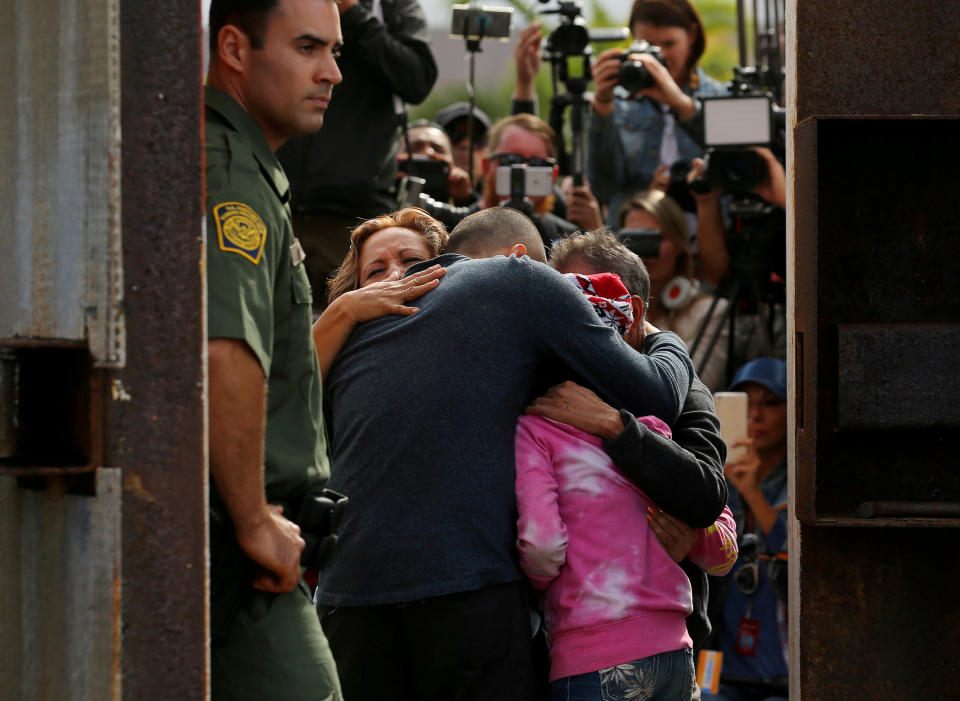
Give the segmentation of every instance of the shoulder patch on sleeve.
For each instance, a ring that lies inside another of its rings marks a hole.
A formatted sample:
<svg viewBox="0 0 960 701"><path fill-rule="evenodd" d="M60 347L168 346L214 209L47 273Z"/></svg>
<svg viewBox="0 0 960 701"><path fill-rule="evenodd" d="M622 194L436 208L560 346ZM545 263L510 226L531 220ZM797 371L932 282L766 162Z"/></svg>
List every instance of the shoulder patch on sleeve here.
<svg viewBox="0 0 960 701"><path fill-rule="evenodd" d="M216 225L219 246L221 250L240 254L255 264L259 263L265 245L267 230L263 221L257 213L248 205L238 202L224 202L213 207L213 215Z"/></svg>

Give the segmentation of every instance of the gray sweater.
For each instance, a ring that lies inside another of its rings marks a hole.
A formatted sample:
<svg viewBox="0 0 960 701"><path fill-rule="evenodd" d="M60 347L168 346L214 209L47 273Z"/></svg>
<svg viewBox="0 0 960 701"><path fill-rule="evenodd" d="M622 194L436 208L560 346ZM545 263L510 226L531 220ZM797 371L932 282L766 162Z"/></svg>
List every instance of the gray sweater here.
<svg viewBox="0 0 960 701"><path fill-rule="evenodd" d="M358 326L339 355L326 381L332 424L332 473L329 487L350 496L351 506L341 527L338 550L322 574L319 601L329 606L359 606L411 601L522 579L515 550L514 440L516 419L536 394L555 379L572 379L593 389L610 404L673 423L683 405L694 372L681 339L670 333L655 334L643 355L634 351L613 331L600 323L588 301L553 269L524 257L471 260L453 253L408 270L408 276L437 261L449 268L438 288L416 301L421 311L409 317L389 316Z"/></svg>

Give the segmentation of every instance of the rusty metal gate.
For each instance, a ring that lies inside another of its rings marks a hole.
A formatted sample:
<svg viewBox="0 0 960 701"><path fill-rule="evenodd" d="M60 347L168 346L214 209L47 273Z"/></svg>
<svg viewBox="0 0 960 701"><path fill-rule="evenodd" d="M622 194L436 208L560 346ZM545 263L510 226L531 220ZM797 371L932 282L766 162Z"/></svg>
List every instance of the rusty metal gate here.
<svg viewBox="0 0 960 701"><path fill-rule="evenodd" d="M0 259L0 627L1 696L12 699L196 699L207 694L203 245L200 16L198 2L12 0L4 5L0 52L14 79L0 84L0 123L4 128L0 190L8 216Z"/></svg>
<svg viewBox="0 0 960 701"><path fill-rule="evenodd" d="M956 545L960 524L960 467L955 438L960 432L960 195L960 4L902 0L869 0L853 3L830 0L797 0L792 3L793 171L792 265L794 441L792 485L796 516L791 544L792 699L876 698L905 699L960 698L952 673L960 648L960 609L954 600L960 584Z"/></svg>

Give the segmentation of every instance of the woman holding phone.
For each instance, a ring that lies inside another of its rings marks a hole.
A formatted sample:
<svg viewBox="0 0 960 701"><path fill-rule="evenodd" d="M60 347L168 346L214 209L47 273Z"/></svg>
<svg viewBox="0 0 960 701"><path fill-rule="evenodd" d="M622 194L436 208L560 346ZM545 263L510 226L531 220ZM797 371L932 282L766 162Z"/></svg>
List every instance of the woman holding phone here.
<svg viewBox="0 0 960 701"><path fill-rule="evenodd" d="M787 484L786 461L787 448L786 365L781 359L762 357L745 364L735 374L730 390L746 392L748 397L747 438L735 441L732 446L743 446L746 450L726 464L724 471L729 484L728 504L736 520L740 547L738 560L722 586L714 589L722 598L722 620L713 622L718 635L714 646L724 653L721 683L718 695L704 694L702 698L725 701L777 701L787 698L788 654L786 609L787 599Z"/></svg>

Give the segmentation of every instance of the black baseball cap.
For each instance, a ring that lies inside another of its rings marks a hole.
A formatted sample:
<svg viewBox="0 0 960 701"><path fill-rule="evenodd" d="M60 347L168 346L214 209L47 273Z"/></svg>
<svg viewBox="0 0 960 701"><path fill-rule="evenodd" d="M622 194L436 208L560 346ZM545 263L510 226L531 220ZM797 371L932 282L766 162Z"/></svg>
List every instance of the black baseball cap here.
<svg viewBox="0 0 960 701"><path fill-rule="evenodd" d="M453 142L457 143L466 137L466 118L470 113L470 104L464 100L452 104L440 110L436 115L435 120L447 133ZM491 126L490 118L475 105L473 109L474 123L474 140L478 141L484 136ZM464 120L462 125L457 123L460 119Z"/></svg>

